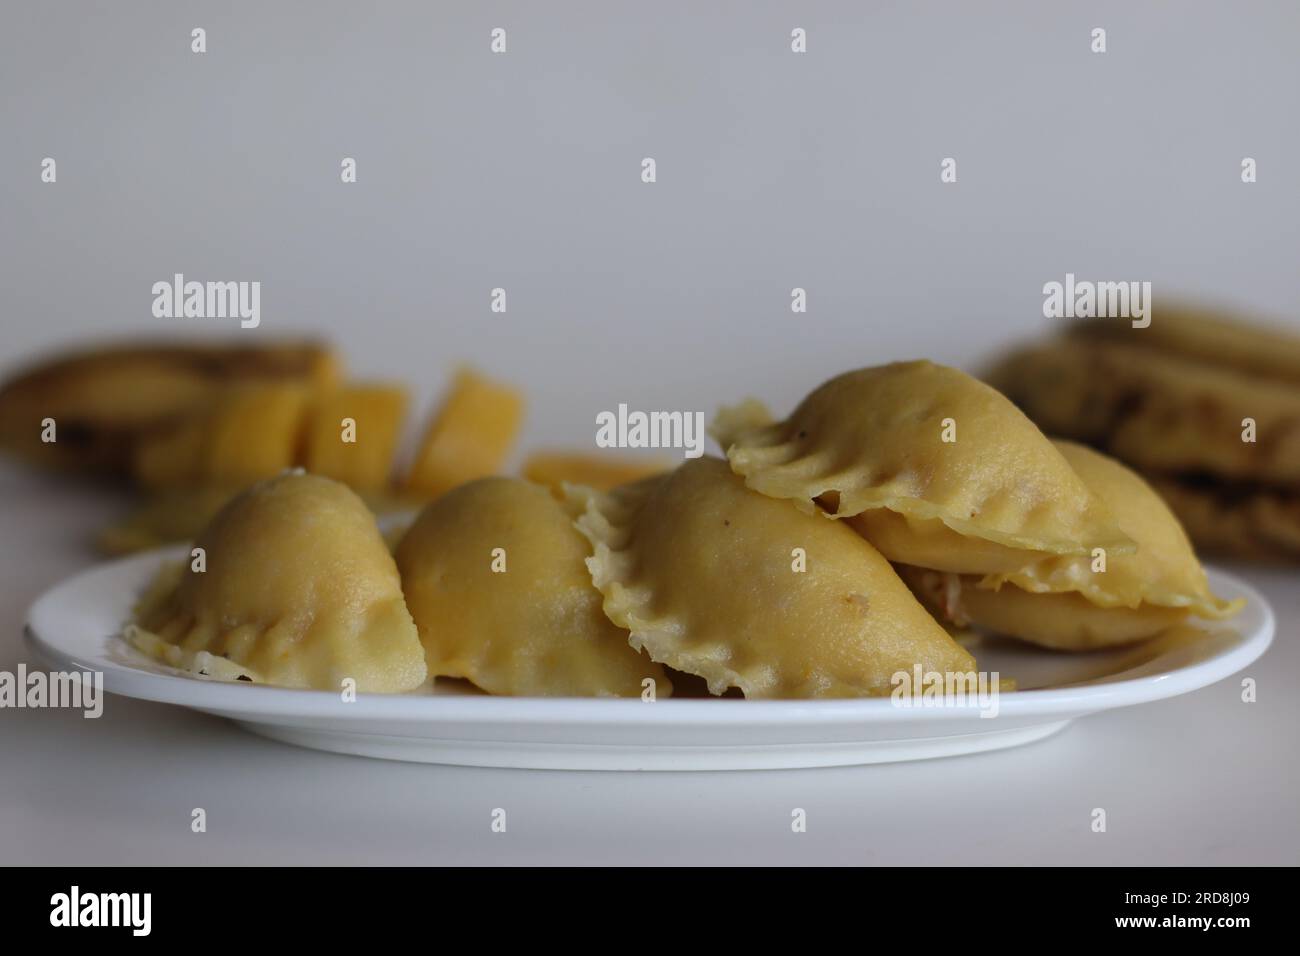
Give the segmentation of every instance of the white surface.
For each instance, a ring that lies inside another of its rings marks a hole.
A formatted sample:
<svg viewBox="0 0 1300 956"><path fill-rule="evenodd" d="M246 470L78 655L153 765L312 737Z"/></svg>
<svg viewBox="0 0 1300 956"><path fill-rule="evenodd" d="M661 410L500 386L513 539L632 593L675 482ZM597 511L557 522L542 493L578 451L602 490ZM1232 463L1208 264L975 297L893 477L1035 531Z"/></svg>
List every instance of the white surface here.
<svg viewBox="0 0 1300 956"><path fill-rule="evenodd" d="M0 363L18 363L43 348L126 332L211 334L213 325L153 321L148 286L178 270L199 278L263 280L263 333L324 329L342 344L355 371L409 380L422 400L443 386L449 365L468 358L526 387L531 405L526 442L590 444L594 411L617 406L705 409L752 392L782 409L817 382L849 366L920 355L969 365L1015 338L1042 332L1041 284L1065 276L1154 280L1156 294L1203 294L1297 321L1300 123L1296 3L696 4L306 4L270 5L8 4L0 11ZM1300 572L1245 570L1278 611L1279 631L1271 650L1243 674L1258 680L1258 702L1243 704L1236 679L1172 700L1090 717L1035 745L980 756L857 768L692 775L523 772L396 764L314 753L251 737L223 720L119 698L98 722L64 712L0 711L0 861L61 863L817 862L830 863L1300 863L1300 694ZM0 669L18 662L24 610L45 589L94 560L87 539L120 501L0 465ZM795 17L810 31L810 53L797 59L784 46ZM486 31L510 26L512 53L490 58ZM635 178L643 155L658 157L660 182L645 188ZM1260 159L1260 182L1245 187L1237 177L1242 155ZM487 289L509 288L509 315L489 314ZM358 157L360 183L338 184L340 156ZM187 53L191 26L209 28L210 53ZM1108 27L1111 53L1088 54L1088 31ZM959 184L938 185L938 160L958 158ZM39 183L39 159L58 157L60 183ZM809 289L810 313L789 314L793 285ZM208 810L208 833L190 832L192 808ZM807 833L790 832L793 807L808 811ZM508 832L492 833L490 813L508 809ZM1108 833L1089 829L1096 807L1108 810Z"/></svg>
<svg viewBox="0 0 1300 956"><path fill-rule="evenodd" d="M1141 648L1084 655L1059 654L1005 641L982 641L975 652L985 679L1015 678L1022 690L924 707L899 707L889 699L824 701L630 700L501 698L463 691L461 682L440 682L406 695L363 694L345 702L340 694L199 679L155 661L128 645L118 634L133 604L165 563L184 559L185 545L104 563L55 586L37 599L26 619L31 648L54 670L102 672L104 689L115 695L178 705L226 718L267 737L319 750L417 762L525 769L633 771L688 771L785 769L884 763L986 752L1040 740L1081 716L1185 694L1226 678L1257 660L1273 640L1274 616L1262 596L1222 571L1210 570L1211 588L1223 600L1246 599L1246 604L1227 626L1205 623Z"/></svg>
<svg viewBox="0 0 1300 956"><path fill-rule="evenodd" d="M995 753L912 763L815 770L665 774L493 770L396 763L317 753L253 737L225 721L165 705L111 697L98 721L63 711L0 711L0 859L15 863L408 863L574 862L1015 863L1296 863L1300 858L1300 821L1293 806L1300 784L1297 750L1300 596L1295 571L1244 571L1274 605L1281 625L1271 650L1239 676L1182 697L1090 717L1037 744ZM25 608L45 589L93 560L86 548L87 532L110 514L110 502L77 486L0 468L0 614L8 624L0 638L0 668L11 670L27 655L20 637ZM1242 703L1239 678L1257 679L1259 701ZM190 832L191 810L207 810L208 833ZM1108 832L1090 831L1092 809L1107 809ZM807 833L790 832L792 809L808 812ZM507 833L491 832L495 808L507 810Z"/></svg>
<svg viewBox="0 0 1300 956"><path fill-rule="evenodd" d="M753 393L785 409L815 383L853 366L917 356L969 366L1013 336L1042 332L1042 285L1070 273L1093 280L1151 280L1157 303L1179 295L1219 300L1293 322L1300 315L1295 158L1300 155L1300 5L1290 0L926 2L659 0L653 3L286 0L265 4L9 3L0 10L0 271L3 367L51 346L128 333L257 337L328 329L357 373L410 381L420 415L463 359L525 387L530 403L523 442L591 446L595 412L616 407L705 410ZM262 326L242 333L225 321L153 319L151 285L179 271L194 279L262 281ZM510 53L489 53L489 30L509 28ZM209 53L189 53L191 27L208 29ZM790 29L808 29L809 53L789 53ZM1091 29L1108 29L1109 53L1089 53ZM39 182L41 157L58 160L58 184ZM341 157L358 160L358 183L339 183ZM1259 182L1240 183L1241 157L1258 159ZM943 157L959 161L957 184L938 182ZM489 312L492 288L508 290L508 313ZM808 290L808 313L790 313L794 286ZM644 156L657 158L658 182L639 182Z"/></svg>

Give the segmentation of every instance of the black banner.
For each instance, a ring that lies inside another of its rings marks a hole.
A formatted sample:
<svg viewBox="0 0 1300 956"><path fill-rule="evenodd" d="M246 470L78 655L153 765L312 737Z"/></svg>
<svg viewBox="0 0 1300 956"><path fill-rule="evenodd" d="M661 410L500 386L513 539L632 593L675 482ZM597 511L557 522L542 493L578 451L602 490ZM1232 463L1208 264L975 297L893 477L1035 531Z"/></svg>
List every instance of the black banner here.
<svg viewBox="0 0 1300 956"><path fill-rule="evenodd" d="M12 930L134 941L150 939L271 939L336 941L349 923L368 936L390 927L399 934L448 926L532 927L544 934L560 916L567 924L590 920L592 928L608 923L634 935L648 918L675 922L703 916L699 901L726 898L727 924L751 927L789 923L808 933L820 923L829 934L857 924L866 936L922 940L931 932L948 939L1002 941L1026 933L1052 933L1067 939L1097 936L1182 939L1197 935L1227 942L1256 929L1283 931L1288 923L1282 912L1294 874L1283 869L884 869L848 876L705 870L667 873L655 868L627 868L599 875L583 870L547 875L543 884L535 873L465 869L452 874L415 869L206 869L38 869L13 880L5 919ZM749 912L738 925L737 905Z"/></svg>

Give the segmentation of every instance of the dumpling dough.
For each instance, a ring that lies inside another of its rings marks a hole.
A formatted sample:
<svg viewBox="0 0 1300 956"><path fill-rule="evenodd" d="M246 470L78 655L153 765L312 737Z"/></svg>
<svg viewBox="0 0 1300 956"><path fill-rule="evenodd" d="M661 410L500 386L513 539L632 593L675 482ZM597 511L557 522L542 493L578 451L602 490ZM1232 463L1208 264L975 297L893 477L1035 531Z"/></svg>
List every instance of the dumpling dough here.
<svg viewBox="0 0 1300 956"><path fill-rule="evenodd" d="M396 555L410 609L418 627L432 674L465 678L492 694L547 696L640 696L646 679L653 680L655 697L670 696L672 688L663 668L629 645L628 633L607 620L585 564L590 548L574 527L572 514L543 487L516 478L486 478L463 485L427 506L399 544Z"/></svg>
<svg viewBox="0 0 1300 956"><path fill-rule="evenodd" d="M1219 619L1235 612L1242 604L1222 601L1210 592L1206 576L1180 523L1162 499L1140 476L1112 458L1073 442L1055 441L1056 447L1093 492L1108 505L1123 530L1139 545L1135 554L1107 555L1106 571L1093 573L1091 556L1055 557L1020 570L986 577L981 586L997 588L1005 582L1036 593L1077 591L1097 606L1135 608L1142 604L1187 609L1199 616Z"/></svg>
<svg viewBox="0 0 1300 956"><path fill-rule="evenodd" d="M720 412L711 431L725 450L732 468L755 490L772 497L789 499L808 511L818 502L835 517L848 518L889 560L960 573L993 573L1015 569L1052 554L1086 554L1098 546L1112 552L1133 551L1133 543L1120 531L1110 513L1033 424L1000 393L960 371L924 361L898 363L846 373L818 387L784 422L774 422L765 408L753 401Z"/></svg>
<svg viewBox="0 0 1300 956"><path fill-rule="evenodd" d="M402 594L399 575L370 511L356 494L338 482L301 473L287 473L255 485L226 504L195 542L204 551L205 569L197 573L189 563L179 573L177 583L147 597L138 610L139 646L150 646L170 662L189 666L200 653L236 664L241 677L289 687L339 690L345 678L352 678L359 692L403 692L421 685L427 677L423 651Z"/></svg>
<svg viewBox="0 0 1300 956"><path fill-rule="evenodd" d="M912 570L903 575L932 605L937 601L948 617L1050 647L1077 650L1120 645L1149 637L1193 615L1219 620L1237 612L1243 601L1227 602L1211 594L1205 574L1180 524L1156 492L1132 471L1110 458L1073 442L1056 441L1056 447L1093 492L1111 508L1121 527L1139 546L1135 554L1105 555L1105 571L1093 571L1093 556L1056 556L1015 572L940 581L939 577Z"/></svg>
<svg viewBox="0 0 1300 956"><path fill-rule="evenodd" d="M1135 608L1097 606L1077 592L1034 594L1009 585L996 592L975 587L976 578L899 565L899 573L927 607L940 617L958 627L975 626L982 630L1009 636L1042 646L1065 651L1082 651L1114 647L1146 639L1186 620L1188 609L1143 604Z"/></svg>
<svg viewBox="0 0 1300 956"><path fill-rule="evenodd" d="M849 527L749 490L721 459L698 458L665 475L599 495L591 489L569 488L570 496L585 507L577 525L596 549L588 563L610 619L631 630L631 642L670 667L703 677L714 695L736 686L749 698L853 697L890 694L892 677L919 665L924 672L970 673L975 663L915 600L882 556ZM795 570L801 552L807 570Z"/></svg>

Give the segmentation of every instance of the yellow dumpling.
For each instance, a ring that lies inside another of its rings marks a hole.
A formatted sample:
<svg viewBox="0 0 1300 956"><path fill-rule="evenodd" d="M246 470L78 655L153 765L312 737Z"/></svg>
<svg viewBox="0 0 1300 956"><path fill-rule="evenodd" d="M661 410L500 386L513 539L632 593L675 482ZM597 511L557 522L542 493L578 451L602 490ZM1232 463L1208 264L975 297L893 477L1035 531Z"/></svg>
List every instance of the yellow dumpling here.
<svg viewBox="0 0 1300 956"><path fill-rule="evenodd" d="M336 481L300 473L287 473L252 486L224 507L196 540L203 562L198 571L195 562L167 572L138 608L133 642L173 664L223 677L234 667L233 677L292 687L339 690L350 677L358 691L399 692L413 689L426 680L426 667L417 632L403 598L399 575L371 513L357 495Z"/></svg>
<svg viewBox="0 0 1300 956"><path fill-rule="evenodd" d="M1205 573L1177 519L1156 492L1142 478L1115 460L1073 442L1055 441L1056 447L1086 484L1111 510L1122 530L1138 545L1136 553L1052 557L1017 571L943 581L915 572L904 575L915 586L935 596L942 587L954 602L948 609L956 616L985 629L1007 634L1050 647L1078 650L1118 645L1150 637L1192 615L1217 619L1236 613L1243 601L1227 602L1211 594Z"/></svg>
<svg viewBox="0 0 1300 956"><path fill-rule="evenodd" d="M1241 608L1243 601L1226 602L1211 593L1205 573L1180 523L1158 494L1138 475L1110 457L1073 442L1057 441L1056 446L1088 486L1111 508L1123 530L1139 545L1136 554L1105 555L1105 570L1092 570L1098 559L1088 556L1052 558L1014 572L985 576L979 588L1019 601L1018 591L1036 595L1077 594L1101 609L1123 609L1144 614L1153 627L1142 634L1133 626L1120 630L1132 639L1148 636L1168 625L1169 611L1215 619L1231 616ZM996 596L976 598L980 605L996 603Z"/></svg>
<svg viewBox="0 0 1300 956"><path fill-rule="evenodd" d="M601 600L584 563L590 551L567 509L545 487L517 479L486 478L461 486L426 507L398 545L397 560L407 597L433 675L465 678L493 694L524 696L641 696L652 681L655 697L668 696L673 688L662 667L632 648L626 631L614 625L601 611Z"/></svg>
<svg viewBox="0 0 1300 956"><path fill-rule="evenodd" d="M939 518L918 518L884 508L875 508L845 519L846 523L865 537L883 554L893 560L930 568L959 573L989 574L1020 569L1028 562L1041 560L1048 552L1012 547L982 538L952 530Z"/></svg>
<svg viewBox="0 0 1300 956"><path fill-rule="evenodd" d="M733 469L753 489L771 497L789 499L808 511L818 502L835 517L847 518L890 560L955 572L990 573L1014 569L1051 554L1086 554L1098 546L1115 553L1134 550L1103 503L1095 497L1041 432L1006 397L961 371L918 360L864 369L837 376L813 391L785 421L776 423L759 403L748 402L720 413L712 428Z"/></svg>
<svg viewBox="0 0 1300 956"><path fill-rule="evenodd" d="M1200 617L1221 618L1237 611L1242 602L1226 602L1211 594L1205 573L1184 530L1165 502L1139 475L1112 458L1073 442L1055 441L1057 448L1094 493L1112 510L1121 528L1138 544L1137 553L1106 555L1105 571L1093 571L1093 556L1051 558L1018 571L985 577L982 586L995 588L1006 582L1031 592L1078 592L1102 607L1124 606L1134 608L1143 603L1188 609Z"/></svg>
<svg viewBox="0 0 1300 956"><path fill-rule="evenodd" d="M960 627L972 625L986 631L1006 635L1045 647L1068 651L1083 651L1119 646L1143 640L1177 625L1188 617L1187 609L1144 604L1134 608L1097 606L1077 592L1034 594L1009 585L998 591L977 588L974 578L900 565L897 570L922 600L938 617Z"/></svg>
<svg viewBox="0 0 1300 956"><path fill-rule="evenodd" d="M584 508L577 525L595 547L589 563L608 617L631 631L632 644L668 666L705 678L714 695L736 686L751 698L853 697L891 694L894 676L920 666L924 672L970 673L975 661L924 611L877 550L846 526L749 490L720 460L706 457L689 461L671 473L603 494L571 486L570 498Z"/></svg>

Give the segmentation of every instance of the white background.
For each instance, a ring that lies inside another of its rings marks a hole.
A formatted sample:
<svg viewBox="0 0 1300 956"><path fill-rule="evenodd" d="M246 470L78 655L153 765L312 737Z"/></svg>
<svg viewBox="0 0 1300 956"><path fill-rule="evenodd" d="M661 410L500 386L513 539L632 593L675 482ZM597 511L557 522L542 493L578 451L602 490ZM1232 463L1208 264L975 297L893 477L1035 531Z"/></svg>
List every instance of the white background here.
<svg viewBox="0 0 1300 956"><path fill-rule="evenodd" d="M531 406L524 444L591 447L595 411L618 406L705 411L752 392L782 409L826 376L848 367L922 355L972 367L1013 340L1046 332L1041 285L1065 277L1150 280L1161 297L1220 301L1299 327L1300 8L1293 3L878 3L32 4L7 1L0 5L0 362L15 366L48 349L131 333L210 336L233 323L153 319L151 285L179 271L194 279L262 281L263 326L245 337L321 331L340 344L356 374L409 381L421 413L462 359L525 387ZM1274 649L1252 669L1261 699L1242 705L1236 679L1179 700L1091 718L1024 750L918 764L787 773L673 776L525 773L400 765L296 751L179 710L112 698L99 722L60 712L0 712L0 860L7 862L962 862L1300 863L1296 573L1250 572L1277 605L1282 626ZM94 559L86 540L122 500L8 467L0 477L0 669L17 666L23 610L41 590ZM209 834L189 833L190 808L208 809ZM808 289L809 314L790 314L791 287ZM506 27L510 52L491 55L488 31ZM341 157L357 158L359 183L339 183ZM957 158L959 183L940 185L939 161ZM809 53L788 52L792 27L808 29ZM1259 183L1240 183L1241 157L1258 159ZM189 53L192 27L208 29L208 54ZM507 288L509 313L489 312L489 290ZM793 806L809 811L808 834L789 833ZM510 832L491 834L489 812L507 807ZM1110 832L1090 833L1091 808L1107 808ZM1108 29L1108 54L1088 51L1094 26ZM58 184L39 182L43 157L58 160ZM642 157L658 160L658 183L640 183Z"/></svg>

